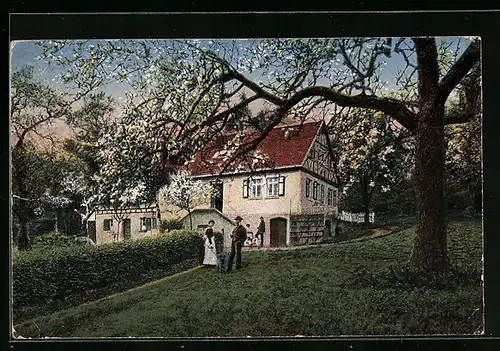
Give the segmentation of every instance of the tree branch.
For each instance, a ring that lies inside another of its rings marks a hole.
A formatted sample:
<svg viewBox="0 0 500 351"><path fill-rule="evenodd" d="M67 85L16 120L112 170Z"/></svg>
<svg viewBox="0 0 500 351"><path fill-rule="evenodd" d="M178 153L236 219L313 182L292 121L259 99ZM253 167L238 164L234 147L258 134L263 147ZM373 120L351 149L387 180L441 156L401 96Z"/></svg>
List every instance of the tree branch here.
<svg viewBox="0 0 500 351"><path fill-rule="evenodd" d="M469 45L462 55L450 69L445 76L444 76L439 84L439 98L442 103L444 103L448 97L451 92L466 75L472 68L480 59L480 43L477 39Z"/></svg>
<svg viewBox="0 0 500 351"><path fill-rule="evenodd" d="M291 107L305 98L315 96L320 96L327 100L331 101L342 107L354 107L372 109L386 113L394 118L409 131L415 131L416 126L414 113L407 108L404 104L397 100L388 98L382 98L370 95L364 95L364 94L352 96L342 94L326 86L314 86L305 88L294 95L282 106L284 107L289 106Z"/></svg>
<svg viewBox="0 0 500 351"><path fill-rule="evenodd" d="M474 117L474 113L469 110L470 111L463 111L452 113L444 117L444 124L447 125L455 124L466 123L470 122L473 118Z"/></svg>

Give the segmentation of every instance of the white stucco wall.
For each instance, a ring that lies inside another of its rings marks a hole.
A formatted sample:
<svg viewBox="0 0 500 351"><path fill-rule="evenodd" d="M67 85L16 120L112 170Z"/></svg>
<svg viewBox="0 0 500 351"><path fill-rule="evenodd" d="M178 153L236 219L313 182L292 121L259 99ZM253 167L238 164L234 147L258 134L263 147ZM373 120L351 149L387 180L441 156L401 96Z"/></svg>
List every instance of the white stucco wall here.
<svg viewBox="0 0 500 351"><path fill-rule="evenodd" d="M263 181L262 193L262 197L258 199L247 198L243 198L243 181L248 179L249 175L237 175L223 179L223 190L224 196L223 213L232 219L239 215L243 218L243 225L250 224L250 231L255 235L262 216L266 225L266 232L264 236L264 246L268 246L270 242L269 232L270 224L270 219L279 217L286 218L288 223L290 214L298 213L300 210L300 171L276 171L263 174L261 178L276 176L285 176L285 191L283 196L272 198L266 197L265 181Z"/></svg>
<svg viewBox="0 0 500 351"><path fill-rule="evenodd" d="M200 234L205 232L206 227L202 229L197 227L202 226L206 226L210 220L215 220L214 231L223 233L224 237L224 247L231 247L231 240L230 235L234 228L234 224L227 219L216 210L204 211L195 211L191 214L191 218L193 223L193 230L198 230ZM186 216L183 220L184 226L186 229L190 229L190 222L189 217Z"/></svg>
<svg viewBox="0 0 500 351"><path fill-rule="evenodd" d="M96 243L99 244L119 241L123 241L123 222L121 222L119 226L117 220L112 213L98 213L96 216ZM154 210L149 211L125 214L122 219L131 219L131 239L136 239L149 236L158 233L158 229L159 223L157 223L157 227L147 231L141 231L140 224L140 218L144 217L152 219L156 217L156 211ZM104 219L113 219L113 227L108 231L104 231ZM114 238L119 229L120 232L117 239Z"/></svg>

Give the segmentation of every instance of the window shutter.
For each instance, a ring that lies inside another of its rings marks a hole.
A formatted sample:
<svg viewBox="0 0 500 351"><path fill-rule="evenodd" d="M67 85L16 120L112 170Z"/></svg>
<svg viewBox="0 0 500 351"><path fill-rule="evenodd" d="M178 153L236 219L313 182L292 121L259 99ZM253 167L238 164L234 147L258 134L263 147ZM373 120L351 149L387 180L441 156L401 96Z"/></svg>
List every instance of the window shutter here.
<svg viewBox="0 0 500 351"><path fill-rule="evenodd" d="M244 180L243 183L243 198L248 198L248 180Z"/></svg>
<svg viewBox="0 0 500 351"><path fill-rule="evenodd" d="M280 196L284 196L285 194L285 178L284 176L280 176L279 178L278 189L278 195Z"/></svg>

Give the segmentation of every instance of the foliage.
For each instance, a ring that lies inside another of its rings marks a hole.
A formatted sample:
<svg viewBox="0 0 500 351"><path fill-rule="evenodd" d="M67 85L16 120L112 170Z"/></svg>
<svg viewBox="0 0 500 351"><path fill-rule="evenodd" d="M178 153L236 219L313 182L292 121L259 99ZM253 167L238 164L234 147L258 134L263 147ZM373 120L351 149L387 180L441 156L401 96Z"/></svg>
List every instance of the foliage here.
<svg viewBox="0 0 500 351"><path fill-rule="evenodd" d="M447 150L445 167L446 173L446 201L448 210L459 212L467 216L476 216L481 214L482 208L482 143L481 139L482 131L480 118L477 118L467 124L450 126L447 129Z"/></svg>
<svg viewBox="0 0 500 351"><path fill-rule="evenodd" d="M58 139L49 131L54 124L70 119L75 103L88 92L79 92L73 95L56 89L35 77L33 66L27 66L13 72L11 82L11 111L12 168L13 208L16 231L13 240L18 243L22 250L28 246L28 225L35 217L45 215L54 216L56 227L59 219L66 223L73 220L74 210L79 209L80 194L75 193L75 179L79 174L80 163L62 150L58 150ZM64 232L73 233L78 230L71 225Z"/></svg>
<svg viewBox="0 0 500 351"><path fill-rule="evenodd" d="M348 211L363 212L367 220L375 198L388 192L399 184L406 181L410 170L413 164L413 153L414 143L408 132L394 125L393 121L385 115L368 110L358 109L344 109L335 113L330 121L328 129L334 157L338 162L336 169L342 188L342 208Z"/></svg>
<svg viewBox="0 0 500 351"><path fill-rule="evenodd" d="M192 230L191 212L194 207L208 202L210 197L214 190L210 183L193 179L189 172L185 171L180 171L175 174L171 175L169 184L160 189L158 197L162 199L171 205L188 211L190 222L190 227Z"/></svg>
<svg viewBox="0 0 500 351"><path fill-rule="evenodd" d="M184 226L182 221L175 219L171 219L173 220L163 220L160 222L160 226L159 228L160 232L169 232L173 230L179 230L183 228Z"/></svg>
<svg viewBox="0 0 500 351"><path fill-rule="evenodd" d="M53 232L42 235L36 237L31 241L32 249L36 250L37 249L47 249L59 247L69 247L67 246L73 247L78 245L74 237L70 237L62 235L58 232Z"/></svg>
<svg viewBox="0 0 500 351"><path fill-rule="evenodd" d="M333 239L334 242L338 242L355 239L369 234L371 231L370 226L366 226L365 224L345 222L341 221L336 225L338 226L336 235Z"/></svg>
<svg viewBox="0 0 500 351"><path fill-rule="evenodd" d="M453 283L449 288L425 285L413 290L404 285L363 285L356 282L359 271L381 278L391 267L403 267L411 248L415 227L392 235L362 242L344 243L328 246L277 251L243 252L243 269L230 275L219 274L213 269L200 269L98 302L69 309L16 326L16 330L23 336L98 337L132 336L137 337L239 337L292 336L375 335L446 334L471 334L482 329L482 289L480 281L482 246L480 221L451 222L449 235L450 258L455 269L447 274ZM463 283L455 278L461 276L469 277Z"/></svg>
<svg viewBox="0 0 500 351"><path fill-rule="evenodd" d="M181 231L167 236L149 238L97 246L52 246L45 245L47 249L18 252L13 261L13 307L15 315L21 317L33 310L44 311L65 302L78 302L94 299L103 295L129 288L141 283L164 276L176 265L196 257L198 253L198 248L202 245L201 240L196 233Z"/></svg>

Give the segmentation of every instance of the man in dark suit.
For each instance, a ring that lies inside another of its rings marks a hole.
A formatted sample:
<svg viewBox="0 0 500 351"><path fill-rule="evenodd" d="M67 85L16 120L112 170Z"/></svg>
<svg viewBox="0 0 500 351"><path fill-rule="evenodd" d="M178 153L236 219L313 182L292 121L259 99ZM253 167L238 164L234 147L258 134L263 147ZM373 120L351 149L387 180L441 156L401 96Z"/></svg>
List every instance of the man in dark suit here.
<svg viewBox="0 0 500 351"><path fill-rule="evenodd" d="M260 217L260 223L257 231L256 236L258 236L260 240L260 247L262 247L264 242L264 238L265 226L264 218L262 217Z"/></svg>
<svg viewBox="0 0 500 351"><path fill-rule="evenodd" d="M236 222L236 226L231 235L232 240L231 247L231 252L229 258L228 267L227 271L231 273L234 257L236 254L236 269L241 269L241 248L247 236L245 226L241 225L242 217L238 216L234 219Z"/></svg>

